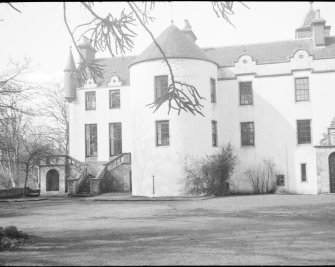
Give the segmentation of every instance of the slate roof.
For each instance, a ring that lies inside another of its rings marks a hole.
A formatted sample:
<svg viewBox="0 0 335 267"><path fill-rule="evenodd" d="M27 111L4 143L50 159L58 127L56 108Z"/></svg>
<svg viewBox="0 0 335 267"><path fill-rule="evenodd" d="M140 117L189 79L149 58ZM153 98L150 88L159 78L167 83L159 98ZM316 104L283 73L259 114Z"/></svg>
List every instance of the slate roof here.
<svg viewBox="0 0 335 267"><path fill-rule="evenodd" d="M124 56L124 58L120 57L104 58L98 58L94 60L94 62L105 66L103 68L103 73L104 79L98 79L96 83L100 86L107 86L108 82L110 82L111 77L114 75L114 70L116 73L124 83L125 85L129 85L129 71L128 67L131 62L137 57L135 56Z"/></svg>
<svg viewBox="0 0 335 267"><path fill-rule="evenodd" d="M212 61L207 56L202 49L201 49L191 40L185 35L185 33L174 25L171 25L165 29L156 39L158 43L168 58L187 58L200 59L208 61ZM156 45L152 42L131 64L132 65L140 62L157 59L162 59L163 57Z"/></svg>
<svg viewBox="0 0 335 267"><path fill-rule="evenodd" d="M335 57L335 35L330 37L326 37L325 47L321 48L317 48L314 46L312 38L300 39L262 43L220 47L212 48L203 48L204 51L210 59L216 61L219 66L233 66L234 64L242 54L250 55L258 64L267 63L271 63L288 61L295 51L299 49L303 49L307 51L316 59L328 58Z"/></svg>

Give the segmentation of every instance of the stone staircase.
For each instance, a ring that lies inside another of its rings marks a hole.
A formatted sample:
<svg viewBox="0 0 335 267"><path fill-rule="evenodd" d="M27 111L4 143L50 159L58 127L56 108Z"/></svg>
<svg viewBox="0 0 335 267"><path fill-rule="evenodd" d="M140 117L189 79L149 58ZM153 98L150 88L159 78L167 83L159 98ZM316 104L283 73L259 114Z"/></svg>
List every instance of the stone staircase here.
<svg viewBox="0 0 335 267"><path fill-rule="evenodd" d="M95 176L90 173L88 173L85 179L80 186L78 191L76 195L74 196L81 197L85 197L90 196L90 178L94 178Z"/></svg>

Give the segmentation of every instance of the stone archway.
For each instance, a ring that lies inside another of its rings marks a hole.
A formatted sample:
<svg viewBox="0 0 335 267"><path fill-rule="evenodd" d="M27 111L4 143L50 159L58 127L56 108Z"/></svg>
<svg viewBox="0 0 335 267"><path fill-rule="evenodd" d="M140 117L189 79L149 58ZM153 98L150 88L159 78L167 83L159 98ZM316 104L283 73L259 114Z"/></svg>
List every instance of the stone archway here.
<svg viewBox="0 0 335 267"><path fill-rule="evenodd" d="M59 191L59 174L57 170L53 169L52 169L48 171L46 175L46 191Z"/></svg>
<svg viewBox="0 0 335 267"><path fill-rule="evenodd" d="M329 177L330 193L335 193L335 152L334 152L330 154L328 159L329 163Z"/></svg>

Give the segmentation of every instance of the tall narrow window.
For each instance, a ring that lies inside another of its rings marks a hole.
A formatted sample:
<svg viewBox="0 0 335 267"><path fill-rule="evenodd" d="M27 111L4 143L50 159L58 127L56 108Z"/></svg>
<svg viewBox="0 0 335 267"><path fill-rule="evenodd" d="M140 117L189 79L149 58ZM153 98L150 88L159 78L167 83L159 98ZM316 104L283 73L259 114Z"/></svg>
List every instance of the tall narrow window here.
<svg viewBox="0 0 335 267"><path fill-rule="evenodd" d="M85 127L85 131L86 149L86 157L97 157L97 124L86 124Z"/></svg>
<svg viewBox="0 0 335 267"><path fill-rule="evenodd" d="M119 89L117 90L110 90L110 106L111 110L113 108L120 108L120 91Z"/></svg>
<svg viewBox="0 0 335 267"><path fill-rule="evenodd" d="M296 102L305 101L309 101L309 82L308 77L303 77L305 78L296 78L295 81L295 90Z"/></svg>
<svg viewBox="0 0 335 267"><path fill-rule="evenodd" d="M310 120L297 120L297 128L298 144L310 144L311 142L311 131Z"/></svg>
<svg viewBox="0 0 335 267"><path fill-rule="evenodd" d="M96 108L96 92L94 91L92 92L85 92L85 96L86 110L95 110Z"/></svg>
<svg viewBox="0 0 335 267"><path fill-rule="evenodd" d="M110 139L110 156L117 155L122 153L122 127L121 123L110 123L109 133Z"/></svg>
<svg viewBox="0 0 335 267"><path fill-rule="evenodd" d="M216 83L215 79L211 78L210 80L211 94L211 101L212 103L216 103Z"/></svg>
<svg viewBox="0 0 335 267"><path fill-rule="evenodd" d="M306 182L307 180L307 174L306 167L306 163L302 163L304 164L301 164L301 180L302 182Z"/></svg>
<svg viewBox="0 0 335 267"><path fill-rule="evenodd" d="M241 82L239 83L240 101L240 105L252 105L253 103L252 83L253 82Z"/></svg>
<svg viewBox="0 0 335 267"><path fill-rule="evenodd" d="M254 146L254 123L252 122L244 122L242 123L241 124L241 138L242 146Z"/></svg>
<svg viewBox="0 0 335 267"><path fill-rule="evenodd" d="M157 99L162 96L168 93L168 77L167 75L164 75L160 76L155 76L155 99Z"/></svg>
<svg viewBox="0 0 335 267"><path fill-rule="evenodd" d="M217 145L218 147L218 143L217 128L217 123L216 121L212 121L212 146L216 147Z"/></svg>
<svg viewBox="0 0 335 267"><path fill-rule="evenodd" d="M168 146L169 144L169 121L156 121L156 145L159 146Z"/></svg>

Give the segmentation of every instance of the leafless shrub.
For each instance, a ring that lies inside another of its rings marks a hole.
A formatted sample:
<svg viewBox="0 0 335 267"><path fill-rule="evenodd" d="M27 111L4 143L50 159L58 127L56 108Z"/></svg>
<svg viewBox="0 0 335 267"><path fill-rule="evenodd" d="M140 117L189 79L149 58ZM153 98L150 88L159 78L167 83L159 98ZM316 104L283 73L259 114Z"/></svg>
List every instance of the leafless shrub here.
<svg viewBox="0 0 335 267"><path fill-rule="evenodd" d="M245 172L248 178L248 180L252 187L255 194L259 194L274 193L276 190L276 176L277 172L275 164L271 159L263 159L261 163L260 163L256 166L252 168L250 168Z"/></svg>
<svg viewBox="0 0 335 267"><path fill-rule="evenodd" d="M230 143L225 146L221 147L220 151L200 159L191 159L191 163L187 166L185 166L185 170L186 174L185 178L186 182L186 192L193 194L200 194L213 195L218 196L226 194L229 192L229 180L233 172L237 162L237 156L234 155L232 147Z"/></svg>

